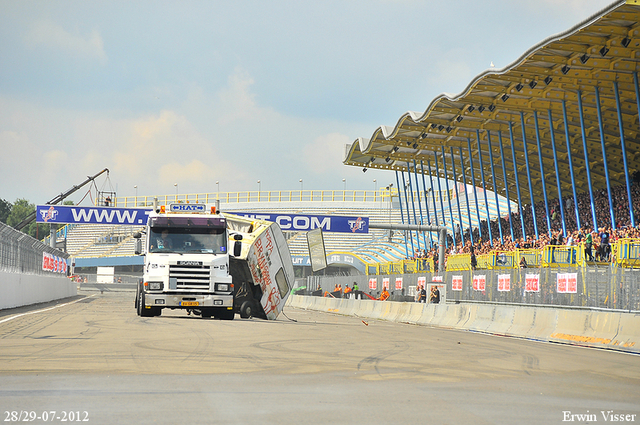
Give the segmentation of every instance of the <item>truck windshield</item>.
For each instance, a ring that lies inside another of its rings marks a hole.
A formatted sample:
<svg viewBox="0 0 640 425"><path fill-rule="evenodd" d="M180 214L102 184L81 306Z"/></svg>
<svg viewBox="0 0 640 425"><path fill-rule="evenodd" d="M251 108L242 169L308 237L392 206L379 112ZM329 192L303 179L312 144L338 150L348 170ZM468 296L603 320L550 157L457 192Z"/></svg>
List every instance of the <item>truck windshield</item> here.
<svg viewBox="0 0 640 425"><path fill-rule="evenodd" d="M203 253L226 254L226 248L227 242L226 233L224 228L191 227L187 228L165 227L151 227L148 238L149 242L149 252L154 253Z"/></svg>

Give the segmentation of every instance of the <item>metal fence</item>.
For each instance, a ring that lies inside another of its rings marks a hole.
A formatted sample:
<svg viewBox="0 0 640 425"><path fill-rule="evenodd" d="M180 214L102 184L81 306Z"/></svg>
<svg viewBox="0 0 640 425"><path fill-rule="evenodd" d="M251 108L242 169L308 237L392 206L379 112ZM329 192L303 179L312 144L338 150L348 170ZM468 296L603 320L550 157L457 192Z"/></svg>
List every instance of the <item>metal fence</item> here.
<svg viewBox="0 0 640 425"><path fill-rule="evenodd" d="M551 268L547 267L514 269L472 270L449 271L434 278L434 273L416 273L400 275L374 276L337 276L333 277L311 276L304 282L297 282L298 286L306 286L305 294L332 292L336 285L351 286L356 282L360 290L374 297L378 297L384 283L387 282L392 301L412 301L417 287L418 283L441 283L446 285L446 302L484 302L527 305L545 305L608 309L640 312L640 269L622 267L615 265L588 265L580 267ZM368 289L371 278L376 279L376 289ZM402 278L401 289L396 289L396 278Z"/></svg>
<svg viewBox="0 0 640 425"><path fill-rule="evenodd" d="M69 255L54 248L48 246L24 233L20 232L5 224L0 222L0 271L11 273L38 274L41 275L55 273L47 270L43 266L44 252L60 258L67 259Z"/></svg>

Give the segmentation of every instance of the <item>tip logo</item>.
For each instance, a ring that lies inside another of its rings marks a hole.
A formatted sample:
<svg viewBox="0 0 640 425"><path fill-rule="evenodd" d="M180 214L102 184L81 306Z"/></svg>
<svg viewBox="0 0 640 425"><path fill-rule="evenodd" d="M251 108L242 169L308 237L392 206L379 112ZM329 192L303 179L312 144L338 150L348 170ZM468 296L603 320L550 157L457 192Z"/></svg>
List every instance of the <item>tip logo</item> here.
<svg viewBox="0 0 640 425"><path fill-rule="evenodd" d="M348 223L350 228L353 233L360 231L364 228L365 222L361 217L359 217L355 220L349 220Z"/></svg>
<svg viewBox="0 0 640 425"><path fill-rule="evenodd" d="M55 220L59 212L55 210L53 206L52 206L47 210L40 210L40 213L44 222L46 222L50 220Z"/></svg>

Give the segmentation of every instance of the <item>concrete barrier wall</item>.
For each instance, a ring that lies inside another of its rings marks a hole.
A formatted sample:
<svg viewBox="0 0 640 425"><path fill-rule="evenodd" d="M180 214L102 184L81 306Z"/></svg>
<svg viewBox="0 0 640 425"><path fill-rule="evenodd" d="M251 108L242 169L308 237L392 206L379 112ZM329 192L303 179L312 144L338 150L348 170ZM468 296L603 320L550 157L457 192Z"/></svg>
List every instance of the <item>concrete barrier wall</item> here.
<svg viewBox="0 0 640 425"><path fill-rule="evenodd" d="M47 275L32 275L13 273L0 272L0 310L51 301L72 296L77 295L77 284L73 282L65 276Z"/></svg>
<svg viewBox="0 0 640 425"><path fill-rule="evenodd" d="M346 300L296 295L291 295L288 300L288 306L318 311L322 311L370 319L375 319L456 329L544 341L618 350L640 354L640 314L609 311L487 304L469 303L458 303L426 304L363 300Z"/></svg>

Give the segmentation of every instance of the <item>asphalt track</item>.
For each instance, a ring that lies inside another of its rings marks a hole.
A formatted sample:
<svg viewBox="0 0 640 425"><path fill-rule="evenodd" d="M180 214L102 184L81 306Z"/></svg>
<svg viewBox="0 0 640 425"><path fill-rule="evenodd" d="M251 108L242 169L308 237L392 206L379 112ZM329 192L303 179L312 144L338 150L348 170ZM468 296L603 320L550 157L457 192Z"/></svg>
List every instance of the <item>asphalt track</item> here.
<svg viewBox="0 0 640 425"><path fill-rule="evenodd" d="M92 424L414 424L543 424L566 423L568 417L579 423L605 422L601 410L640 422L640 356L630 354L381 321L364 322L358 318L287 308L277 321L247 320L222 321L197 318L176 310L155 318L136 317L133 292L84 292L78 297L51 304L0 312L0 422L13 423L12 412L34 412L34 423L42 423L45 411L51 424L80 419Z"/></svg>

